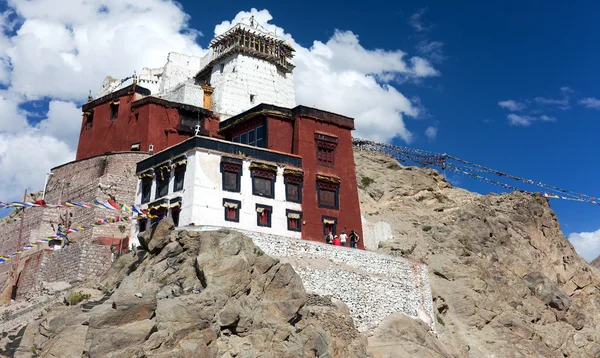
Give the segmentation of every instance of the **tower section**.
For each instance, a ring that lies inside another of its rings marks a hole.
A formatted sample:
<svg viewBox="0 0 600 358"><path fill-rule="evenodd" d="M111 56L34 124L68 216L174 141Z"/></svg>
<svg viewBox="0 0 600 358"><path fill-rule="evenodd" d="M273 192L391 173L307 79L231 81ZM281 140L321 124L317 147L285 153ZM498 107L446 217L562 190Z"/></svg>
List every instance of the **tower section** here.
<svg viewBox="0 0 600 358"><path fill-rule="evenodd" d="M296 106L294 85L292 72L295 66L292 60L295 50L283 40L259 28L251 21L250 25L239 23L226 32L214 38L210 45L211 50L209 63L196 75L196 84L214 87L213 100L213 111L220 114L222 120L243 112L259 104L268 104L291 108Z"/></svg>

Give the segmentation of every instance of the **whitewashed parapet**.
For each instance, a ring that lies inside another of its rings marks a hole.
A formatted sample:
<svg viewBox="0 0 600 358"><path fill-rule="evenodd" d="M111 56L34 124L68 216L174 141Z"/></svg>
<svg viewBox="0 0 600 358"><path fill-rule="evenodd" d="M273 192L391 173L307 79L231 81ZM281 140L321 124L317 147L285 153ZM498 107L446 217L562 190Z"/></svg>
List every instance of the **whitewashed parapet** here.
<svg viewBox="0 0 600 358"><path fill-rule="evenodd" d="M413 317L422 319L435 331L435 319L427 266L404 259L367 251L329 245L298 239L239 230L252 239L255 244L267 254L289 262L300 276L307 291L322 295L329 295L343 301L349 307L358 329L364 331L374 328L386 317L395 312L401 312ZM197 230L214 230L219 229L214 227L195 228Z"/></svg>

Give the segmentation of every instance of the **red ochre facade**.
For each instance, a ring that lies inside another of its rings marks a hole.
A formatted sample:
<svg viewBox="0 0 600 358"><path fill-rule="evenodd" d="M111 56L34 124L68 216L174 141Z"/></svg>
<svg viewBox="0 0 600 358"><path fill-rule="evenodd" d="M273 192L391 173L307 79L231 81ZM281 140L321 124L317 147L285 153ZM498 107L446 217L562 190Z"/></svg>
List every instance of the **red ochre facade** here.
<svg viewBox="0 0 600 358"><path fill-rule="evenodd" d="M362 226L351 134L354 127L353 119L324 111L300 106L291 110L267 105L261 105L221 123L220 133L228 140L259 126L264 126L267 138L266 149L302 156L302 167L304 174L302 194L302 210L303 214L302 237L308 240L324 242L323 217L335 218L336 222L335 234L339 235L343 229L349 235L351 230L355 230L362 239ZM323 208L318 206L317 175L340 178L339 199L338 209ZM334 156L334 164L330 166L318 165L315 133L324 134L339 139ZM365 248L361 238L358 248Z"/></svg>
<svg viewBox="0 0 600 358"><path fill-rule="evenodd" d="M300 106L291 109L262 104L222 122L209 109L164 100L150 95L150 91L142 87L132 85L85 104L80 137L76 159L80 160L109 152L138 150L142 152L149 152L152 144L154 154L186 140L195 134L195 123L201 124L199 135L221 138L230 140L259 126L263 126L264 147L271 150L301 156L304 175L302 194L302 238L308 240L325 242L323 219L336 219L335 234L339 235L343 229L349 235L351 230L356 230L361 239L363 235L351 133L354 128L354 119L317 109ZM317 175L339 178L338 209L318 207ZM336 144L333 165L320 165L317 159L317 148L315 137L317 133L338 139ZM118 103L118 114L111 119L111 107ZM94 113L90 126L88 119L89 113ZM364 248L363 239L358 248ZM139 143L138 149L131 147Z"/></svg>
<svg viewBox="0 0 600 358"><path fill-rule="evenodd" d="M76 161L110 152L132 151L132 146L139 143L139 147L134 149L143 152L149 152L151 144L155 153L186 140L194 135L194 127L182 128L181 118L183 113L189 117L201 119L202 128L201 135L217 136L219 121L210 111L203 108L176 103L149 96L150 92L142 87L132 85L90 102L86 103L83 107L82 123L76 157ZM111 107L118 103L118 113L116 117L111 118ZM90 114L92 119L88 121Z"/></svg>

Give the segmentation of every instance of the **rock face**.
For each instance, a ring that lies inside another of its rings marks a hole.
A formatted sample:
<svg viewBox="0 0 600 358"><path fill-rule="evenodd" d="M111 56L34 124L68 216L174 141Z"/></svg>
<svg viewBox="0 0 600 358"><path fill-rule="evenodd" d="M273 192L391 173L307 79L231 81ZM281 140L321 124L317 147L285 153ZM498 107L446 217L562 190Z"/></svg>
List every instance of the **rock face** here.
<svg viewBox="0 0 600 358"><path fill-rule="evenodd" d="M435 170L401 166L397 161L381 154L369 152L355 152L362 214L369 223L386 222L391 225L393 239L379 243L379 251L423 261L429 266L436 313L438 334L445 350L423 338L418 340L428 349L421 352L415 351L415 356L498 357L598 357L600 353L600 275L578 255L562 233L557 220L546 199L519 193L483 196L453 187ZM404 340L397 343L406 347L408 343Z"/></svg>
<svg viewBox="0 0 600 358"><path fill-rule="evenodd" d="M30 356L34 346L37 353L49 357L275 357L366 357L366 338L358 333L347 313L335 307L318 307L307 304L307 296L300 278L290 266L266 255L245 236L230 231L202 232L174 231L170 220L164 219L140 241L149 251L133 254L110 271L104 282L104 287L118 286L110 296L99 302L73 307L56 307L41 320L30 324L23 334L20 352L25 356Z"/></svg>

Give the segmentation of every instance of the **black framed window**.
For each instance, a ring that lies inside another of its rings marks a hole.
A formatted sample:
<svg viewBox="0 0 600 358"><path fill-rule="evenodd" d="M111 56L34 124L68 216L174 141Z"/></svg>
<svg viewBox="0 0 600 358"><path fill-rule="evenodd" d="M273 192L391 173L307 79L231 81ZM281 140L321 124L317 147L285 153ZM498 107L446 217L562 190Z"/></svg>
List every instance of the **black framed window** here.
<svg viewBox="0 0 600 358"><path fill-rule="evenodd" d="M241 137L237 136L232 138L232 142L238 143L240 142L240 138Z"/></svg>
<svg viewBox="0 0 600 358"><path fill-rule="evenodd" d="M263 227L271 227L272 206L268 206L259 204L256 204L257 220L257 225Z"/></svg>
<svg viewBox="0 0 600 358"><path fill-rule="evenodd" d="M260 163L252 163L250 167L251 171L252 181L252 191L253 195L255 195L270 198L274 198L274 184L276 179L276 175L277 167L271 165Z"/></svg>
<svg viewBox="0 0 600 358"><path fill-rule="evenodd" d="M302 203L302 195L303 181L303 177L295 175L287 175L286 176L284 172L286 196L286 201L300 203Z"/></svg>
<svg viewBox="0 0 600 358"><path fill-rule="evenodd" d="M248 132L248 145L255 146L255 130L253 129Z"/></svg>
<svg viewBox="0 0 600 358"><path fill-rule="evenodd" d="M116 120L118 116L119 106L119 102L117 101L110 103L110 120Z"/></svg>
<svg viewBox="0 0 600 358"><path fill-rule="evenodd" d="M237 200L229 199L223 199L224 213L224 217L225 221L235 222L239 222L239 219L241 207L241 202Z"/></svg>
<svg viewBox="0 0 600 358"><path fill-rule="evenodd" d="M255 143L256 147L259 147L264 148L264 128L261 124L261 126L258 126L255 130L256 135L255 133L256 138Z"/></svg>
<svg viewBox="0 0 600 358"><path fill-rule="evenodd" d="M177 227L179 226L179 221L181 210L181 206L179 205L180 206L176 206L171 209L171 217L174 223L174 226Z"/></svg>
<svg viewBox="0 0 600 358"><path fill-rule="evenodd" d="M157 182L156 190L156 194L155 198L157 199L165 196L168 195L169 179L169 175L165 174L162 178L159 174L156 178L156 184Z"/></svg>
<svg viewBox="0 0 600 358"><path fill-rule="evenodd" d="M333 235L337 235L337 218L328 216L322 216L323 235L325 236L326 235L330 233Z"/></svg>
<svg viewBox="0 0 600 358"><path fill-rule="evenodd" d="M221 163L222 182L222 186L223 190L233 192L240 192L241 188L242 160L233 158L228 158L224 157Z"/></svg>
<svg viewBox="0 0 600 358"><path fill-rule="evenodd" d="M320 207L334 209L339 209L339 183L322 182L318 181L317 184L318 206Z"/></svg>
<svg viewBox="0 0 600 358"><path fill-rule="evenodd" d="M141 180L142 186L141 192L142 191L141 203L143 204L148 203L151 199L151 195L152 179L150 178L145 178Z"/></svg>
<svg viewBox="0 0 600 358"><path fill-rule="evenodd" d="M335 151L337 147L338 143L338 138L334 136L328 135L321 133L315 133L316 154L317 160L317 164L325 166L335 166Z"/></svg>
<svg viewBox="0 0 600 358"><path fill-rule="evenodd" d="M186 165L180 165L175 168L174 179L174 187L173 191L175 192L183 190L184 180L186 169Z"/></svg>
<svg viewBox="0 0 600 358"><path fill-rule="evenodd" d="M248 144L248 133L244 133L240 135L240 143L244 144Z"/></svg>
<svg viewBox="0 0 600 358"><path fill-rule="evenodd" d="M142 219L138 219L138 229L140 233L145 231L147 229L148 219L144 218Z"/></svg>
<svg viewBox="0 0 600 358"><path fill-rule="evenodd" d="M301 232L301 230L302 212L290 210L286 210L287 225L287 229L290 231L294 231Z"/></svg>

